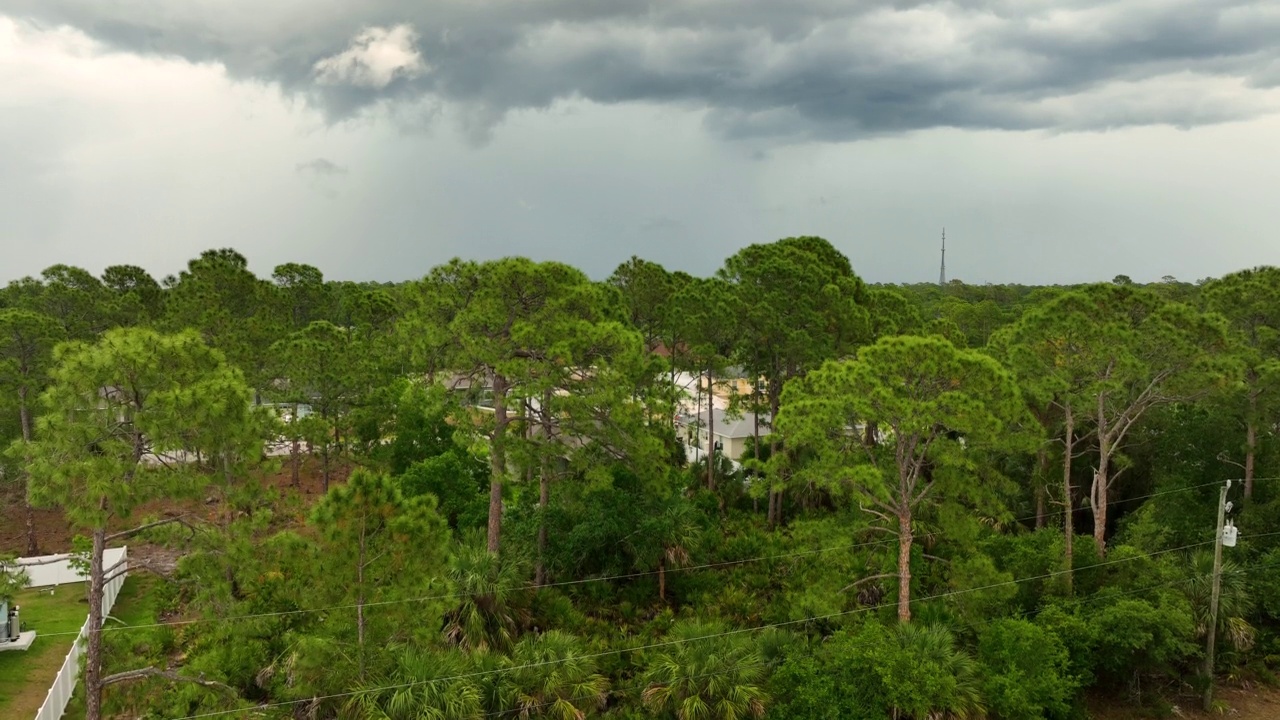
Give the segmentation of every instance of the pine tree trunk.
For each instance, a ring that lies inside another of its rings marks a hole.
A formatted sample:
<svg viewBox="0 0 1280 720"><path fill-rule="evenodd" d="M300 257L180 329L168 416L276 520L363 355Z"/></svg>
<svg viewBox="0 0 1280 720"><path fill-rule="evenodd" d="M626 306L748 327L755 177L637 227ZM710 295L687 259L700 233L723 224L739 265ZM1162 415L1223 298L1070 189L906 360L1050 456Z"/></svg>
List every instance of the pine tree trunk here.
<svg viewBox="0 0 1280 720"><path fill-rule="evenodd" d="M1044 482L1048 466L1048 453L1045 447L1041 446L1038 451L1037 469L1034 481L1035 505L1035 529L1040 530L1044 528L1046 523L1046 488Z"/></svg>
<svg viewBox="0 0 1280 720"><path fill-rule="evenodd" d="M541 464L541 470L539 494L539 519L537 555L537 563L535 573L535 587L542 587L547 581L545 565L545 559L547 544L547 515L549 504L549 491L551 479L551 472L550 461L544 449ZM550 414L551 391L545 391L543 397L543 405L541 409L541 417L543 429L543 442L550 448L552 430Z"/></svg>
<svg viewBox="0 0 1280 720"><path fill-rule="evenodd" d="M911 619L910 596L911 568L910 563L913 536L911 528L911 512L909 508L900 512L898 516L899 528L899 543L898 566L899 587L898 600L898 618L901 623L908 623Z"/></svg>
<svg viewBox="0 0 1280 720"><path fill-rule="evenodd" d="M366 664L365 655L365 645L364 586L363 581L365 564L366 542L364 530L364 517L361 518L362 530L360 536L357 570L357 626L358 638L359 672L360 679L364 681Z"/></svg>
<svg viewBox="0 0 1280 720"><path fill-rule="evenodd" d="M327 437L322 447L322 468L323 492L327 494L330 483L330 446Z"/></svg>
<svg viewBox="0 0 1280 720"><path fill-rule="evenodd" d="M1246 449L1244 473L1244 496L1246 500L1252 497L1253 491L1257 442L1257 397L1251 395L1249 399L1249 415L1247 420L1246 437Z"/></svg>
<svg viewBox="0 0 1280 720"><path fill-rule="evenodd" d="M19 407L22 436L24 443L30 443L32 438L32 426L29 407L27 402L28 392L28 388L24 385L19 387Z"/></svg>
<svg viewBox="0 0 1280 720"><path fill-rule="evenodd" d="M1064 447L1063 474L1064 536L1065 560L1065 575L1067 595L1071 596L1073 592L1073 551L1074 529L1074 508L1073 489L1071 481L1074 446L1074 418L1069 403L1065 408L1064 424L1065 428Z"/></svg>
<svg viewBox="0 0 1280 720"><path fill-rule="evenodd" d="M1112 450L1108 436L1109 429L1106 423L1104 413L1103 399L1100 395L1098 403L1097 431L1098 435L1099 463L1092 480L1090 500L1094 521L1093 535L1099 557L1105 556L1106 548L1106 533L1108 509L1109 481L1109 458Z"/></svg>
<svg viewBox="0 0 1280 720"><path fill-rule="evenodd" d="M714 427L714 405L713 382L711 371L709 369L707 373L708 393L708 454L706 483L708 490L715 492L715 475L716 453Z"/></svg>
<svg viewBox="0 0 1280 720"><path fill-rule="evenodd" d="M770 488L768 522L770 529L776 529L780 523L781 515L781 487L774 489L774 478L769 478ZM770 413L770 424L776 423L780 402L780 392L771 381L769 391ZM777 452L777 438L776 425L770 435L771 443L770 457L773 462Z"/></svg>
<svg viewBox="0 0 1280 720"><path fill-rule="evenodd" d="M102 645L103 603L105 584L104 557L106 528L98 528L93 531L89 578L89 613L84 672L85 688L86 720L102 720Z"/></svg>
<svg viewBox="0 0 1280 720"><path fill-rule="evenodd" d="M24 492L25 527L26 535L26 552L28 556L38 555L38 547L34 519L34 511ZM24 445L30 443L32 438L32 426L30 412L27 402L28 392L26 385L21 385L19 389L19 406L22 437Z"/></svg>
<svg viewBox="0 0 1280 720"><path fill-rule="evenodd" d="M292 485L295 489L300 488L300 444L296 430L296 424L298 420L299 404L295 402L294 404L291 422L295 427L291 433L292 437L291 454L291 475Z"/></svg>
<svg viewBox="0 0 1280 720"><path fill-rule="evenodd" d="M490 553L498 554L500 546L501 523L503 506L502 499L502 490L506 473L505 438L508 422L508 414L505 402L507 389L506 379L495 373L493 377L493 387L492 391L495 417L494 435L491 444L491 481L488 516L487 537L487 548Z"/></svg>

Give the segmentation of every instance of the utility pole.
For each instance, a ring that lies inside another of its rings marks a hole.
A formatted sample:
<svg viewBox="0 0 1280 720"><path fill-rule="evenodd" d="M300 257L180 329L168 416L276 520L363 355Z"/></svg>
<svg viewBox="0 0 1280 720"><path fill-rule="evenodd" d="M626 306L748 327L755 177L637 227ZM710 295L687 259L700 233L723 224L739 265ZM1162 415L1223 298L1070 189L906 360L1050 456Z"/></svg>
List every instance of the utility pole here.
<svg viewBox="0 0 1280 720"><path fill-rule="evenodd" d="M1217 524L1214 548L1213 570L1209 620L1207 631L1207 648L1204 672L1206 683L1203 699L1203 707L1206 712L1211 711L1214 681L1215 648L1218 608L1220 599L1222 556L1224 536L1227 493L1232 483L1229 479L1221 489L1217 515Z"/></svg>

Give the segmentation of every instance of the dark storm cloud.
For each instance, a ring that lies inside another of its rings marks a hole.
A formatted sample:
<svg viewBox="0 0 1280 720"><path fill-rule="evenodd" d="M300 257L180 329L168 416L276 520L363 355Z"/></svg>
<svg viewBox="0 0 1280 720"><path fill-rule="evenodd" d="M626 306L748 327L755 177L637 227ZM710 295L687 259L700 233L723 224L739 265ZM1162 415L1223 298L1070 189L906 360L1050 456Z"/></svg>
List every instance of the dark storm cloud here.
<svg viewBox="0 0 1280 720"><path fill-rule="evenodd" d="M680 2L529 0L415 2L411 0L353 0L338 10L303 0L138 0L125 4L85 0L0 0L0 12L43 24L69 24L117 48L225 64L232 76L275 82L312 100L336 120L374 104L435 98L461 106L478 140L511 109L547 107L559 99L586 98L599 103L654 102L707 110L706 125L724 136L785 140L844 139L936 127L1070 130L1162 123L1187 126L1253 117L1271 109L1256 89L1280 83L1280 7L1272 0L985 1L852 3L823 0L703 0ZM1240 88L1205 102L1203 83Z"/></svg>

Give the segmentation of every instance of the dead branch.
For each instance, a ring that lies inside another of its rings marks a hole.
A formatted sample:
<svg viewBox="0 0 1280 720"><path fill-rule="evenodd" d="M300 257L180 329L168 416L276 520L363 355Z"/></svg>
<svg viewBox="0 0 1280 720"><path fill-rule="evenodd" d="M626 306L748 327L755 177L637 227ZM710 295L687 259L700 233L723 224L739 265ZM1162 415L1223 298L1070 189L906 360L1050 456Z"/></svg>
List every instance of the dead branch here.
<svg viewBox="0 0 1280 720"><path fill-rule="evenodd" d="M222 683L205 679L202 674L196 677L182 675L170 670L163 670L153 667L149 667L112 674L101 680L101 686L105 687L115 684L154 677L160 677L177 682L190 682L208 688L215 689L236 696L236 691L229 686Z"/></svg>
<svg viewBox="0 0 1280 720"><path fill-rule="evenodd" d="M118 539L129 537L146 530L162 525L176 523L182 524L194 533L195 529L186 519L187 515L182 515L169 518L144 525L128 530L119 532L106 536L105 541L109 542Z"/></svg>
<svg viewBox="0 0 1280 720"><path fill-rule="evenodd" d="M899 577L899 573L886 573L878 574L862 578L843 588L839 591L842 593L846 592L863 584L876 580L890 578Z"/></svg>

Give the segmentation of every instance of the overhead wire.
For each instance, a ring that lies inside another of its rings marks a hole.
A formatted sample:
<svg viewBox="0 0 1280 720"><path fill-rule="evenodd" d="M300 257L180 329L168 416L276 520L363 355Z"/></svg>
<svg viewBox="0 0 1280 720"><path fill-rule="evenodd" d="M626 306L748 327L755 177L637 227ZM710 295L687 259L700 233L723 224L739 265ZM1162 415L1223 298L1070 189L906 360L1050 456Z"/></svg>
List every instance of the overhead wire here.
<svg viewBox="0 0 1280 720"><path fill-rule="evenodd" d="M296 705L302 703L340 699L366 693L403 689L428 684L478 677L559 664L573 660L595 659L628 653L641 652L670 646L744 634L820 621L897 607L897 602L860 607L855 609L731 630L690 638L679 638L638 646L500 668L458 674L439 678L401 683L294 700L260 704L250 708L216 711L176 717L169 720L194 720ZM991 584L908 599L909 605L939 600L971 593L1056 577L1073 571L1060 570L1029 577L1010 580ZM1211 545L1215 542L1211 540L1149 553L1138 554L1094 564L1091 568L1110 566Z"/></svg>
<svg viewBox="0 0 1280 720"><path fill-rule="evenodd" d="M897 544L898 538L893 538L740 559L654 570L553 582L537 586L527 584L501 589L506 592L575 586L598 582L608 582L656 576L660 572L672 574L737 566L758 562L808 556L843 550L848 550ZM362 607L366 609L394 605L464 598L471 594L465 591L353 604L349 604L204 618L194 618L155 623L103 627L103 633L250 620L352 610ZM1224 480L1109 501L1107 505L1137 501L1170 494L1186 492L1222 484ZM1008 520L1007 524L1016 524L1037 519L1036 514ZM79 631L41 634L46 637L78 635ZM1280 477L1253 479L1256 480L1280 480ZM1049 517L1063 512L1044 514Z"/></svg>
<svg viewBox="0 0 1280 720"><path fill-rule="evenodd" d="M1213 573L1205 573L1187 578L1181 578L1123 592L1107 593L1096 593L1086 598L1075 601L1074 606L1079 606L1147 592L1157 589L1211 577ZM525 712L531 709L543 708L563 701L574 702L596 699L596 695L556 699L551 701L485 713L482 717L494 717ZM997 617L975 622L966 622L965 626L970 628L985 626L1013 617L1023 619L1044 609L1028 610L1011 616ZM693 680L729 674L737 671L737 667L727 670L723 670L682 677L686 680ZM1280 567L1280 562L1245 568L1246 572ZM378 689L372 689L365 692L374 693Z"/></svg>

